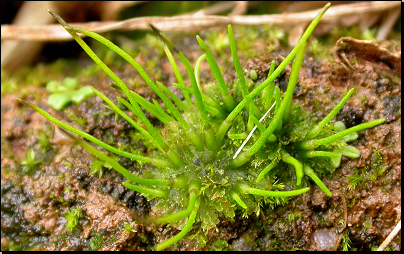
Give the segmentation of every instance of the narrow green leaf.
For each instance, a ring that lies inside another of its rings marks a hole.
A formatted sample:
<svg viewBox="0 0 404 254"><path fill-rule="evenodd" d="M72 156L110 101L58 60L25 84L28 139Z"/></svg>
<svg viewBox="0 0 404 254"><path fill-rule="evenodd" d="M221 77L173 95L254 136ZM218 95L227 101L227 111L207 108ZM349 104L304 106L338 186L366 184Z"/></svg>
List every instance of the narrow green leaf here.
<svg viewBox="0 0 404 254"><path fill-rule="evenodd" d="M121 184L128 189L131 189L137 192L145 194L150 195L157 197L165 197L169 195L169 190L165 189L159 189L153 188L153 189L141 186L139 186L131 184L125 182Z"/></svg>
<svg viewBox="0 0 404 254"><path fill-rule="evenodd" d="M172 245L182 239L191 229L195 221L196 216L199 209L200 202L200 198L197 198L192 211L189 217L187 222L182 230L175 236L162 243L157 244L155 248L158 251L162 250Z"/></svg>
<svg viewBox="0 0 404 254"><path fill-rule="evenodd" d="M230 111L234 109L235 103L233 98L229 93L227 86L224 81L223 77L215 60L211 52L206 45L199 36L196 36L198 42L201 48L202 48L206 55L206 59L217 82L220 88L222 96L222 98L227 110Z"/></svg>
<svg viewBox="0 0 404 254"><path fill-rule="evenodd" d="M305 193L309 191L311 189L308 187L290 191L273 191L263 190L255 188L253 188L245 184L240 183L236 186L242 194L249 194L261 196L266 197L286 197L297 196Z"/></svg>
<svg viewBox="0 0 404 254"><path fill-rule="evenodd" d="M182 101L173 93L165 86L161 83L158 81L156 81L157 84L163 91L165 93L172 99L181 110L185 110L186 108L186 107Z"/></svg>
<svg viewBox="0 0 404 254"><path fill-rule="evenodd" d="M348 91L348 92L343 98L327 116L318 124L306 135L306 139L312 139L317 136L327 123L329 123L333 118L341 109L345 104L349 98L350 98L354 91L354 88L353 88Z"/></svg>
<svg viewBox="0 0 404 254"><path fill-rule="evenodd" d="M253 98L267 86L272 83L292 60L295 56L300 50L302 46L307 40L310 35L314 29L320 21L326 10L330 7L331 3L327 3L329 4L325 5L316 17L310 24L295 47L289 54L274 71L264 82L257 87L245 98L239 103L222 123L219 127L217 134L217 138L218 142L221 142L223 138L231 124L231 123L249 102ZM247 157L246 155L242 157Z"/></svg>
<svg viewBox="0 0 404 254"><path fill-rule="evenodd" d="M158 141L148 132L125 113L121 110L110 100L104 95L96 89L92 87L91 88L95 94L96 93L100 98L101 98L117 113L127 121L143 135L157 147L162 151L164 151L162 147L160 146Z"/></svg>
<svg viewBox="0 0 404 254"><path fill-rule="evenodd" d="M231 198L237 202L237 204L239 204L243 209L247 209L247 206L242 200L236 191L232 190L231 189L230 194Z"/></svg>
<svg viewBox="0 0 404 254"><path fill-rule="evenodd" d="M151 158L134 154L128 152L122 151L103 142L97 139L91 135L75 128L58 120L40 108L26 101L20 99L16 99L23 104L31 108L36 111L50 121L62 128L78 135L109 151L118 155L138 161L152 164L159 167L167 167L171 165L166 161Z"/></svg>
<svg viewBox="0 0 404 254"><path fill-rule="evenodd" d="M236 70L238 80L240 83L243 98L247 96L248 95L248 91L244 76L244 75L240 62L237 52L237 50L232 27L231 25L228 25L228 32L229 40L231 51L232 56L234 65Z"/></svg>
<svg viewBox="0 0 404 254"><path fill-rule="evenodd" d="M303 167L302 163L293 157L283 149L281 149L280 152L282 161L283 161L292 165L295 169L296 173L296 177L297 185L299 186L304 175L303 172Z"/></svg>
<svg viewBox="0 0 404 254"><path fill-rule="evenodd" d="M304 173L310 177L318 186L319 188L325 192L327 196L332 197L332 193L331 192L317 176L314 171L308 164L304 163L303 166Z"/></svg>

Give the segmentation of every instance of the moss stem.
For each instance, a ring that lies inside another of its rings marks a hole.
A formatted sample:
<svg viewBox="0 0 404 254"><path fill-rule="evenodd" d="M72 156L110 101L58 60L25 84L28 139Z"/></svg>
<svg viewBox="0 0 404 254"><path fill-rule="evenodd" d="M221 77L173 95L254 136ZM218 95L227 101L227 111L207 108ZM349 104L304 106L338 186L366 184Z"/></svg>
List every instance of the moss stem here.
<svg viewBox="0 0 404 254"><path fill-rule="evenodd" d="M206 59L206 55L205 53L201 55L197 60L195 64L194 72L197 85L200 91L202 91L200 84L200 67L203 60Z"/></svg>
<svg viewBox="0 0 404 254"><path fill-rule="evenodd" d="M304 175L303 172L303 166L301 162L296 159L283 149L281 149L280 152L282 161L283 161L290 164L295 168L296 174L296 179L297 183L295 183L299 186Z"/></svg>
<svg viewBox="0 0 404 254"><path fill-rule="evenodd" d="M232 26L228 24L228 34L231 51L231 53L236 71L237 76L241 89L243 97L243 98L247 96L248 95L248 91L245 80L244 75L237 52L237 50L233 32Z"/></svg>
<svg viewBox="0 0 404 254"><path fill-rule="evenodd" d="M151 186L171 186L172 184L173 183L169 180L149 179L144 179L136 176L131 173L125 168L118 163L115 159L98 150L92 146L87 142L81 139L75 138L70 135L72 134L66 133L68 135L76 140L80 145L83 148L89 152L98 159L107 163L116 171L121 174L128 180L135 183Z"/></svg>
<svg viewBox="0 0 404 254"><path fill-rule="evenodd" d="M325 157L338 158L339 156L339 155L332 152L322 151L305 151L298 154L305 158L321 157Z"/></svg>
<svg viewBox="0 0 404 254"><path fill-rule="evenodd" d="M276 83L272 82L262 90L261 95L262 102L265 110L269 109L270 106L272 102L273 95L274 95L275 84ZM274 71L275 67L275 63L274 59L271 63L270 69L268 73L268 78Z"/></svg>
<svg viewBox="0 0 404 254"><path fill-rule="evenodd" d="M280 109L281 103L281 99L280 90L278 86L276 87L275 88L275 100L276 104L275 111L275 116L277 115ZM282 118L281 118L278 123L276 129L275 128L274 133L279 134L282 130ZM286 108L285 110L286 113ZM289 107L285 107L287 108ZM289 84L288 85L289 87Z"/></svg>
<svg viewBox="0 0 404 254"><path fill-rule="evenodd" d="M165 123L175 121L174 119L163 111L162 113L159 108L156 108L153 104L148 101L144 100L145 99L136 93L133 93L134 98L138 104L151 114L153 115L162 122ZM136 117L136 111L132 105L121 97L116 98L129 109Z"/></svg>
<svg viewBox="0 0 404 254"><path fill-rule="evenodd" d="M203 94L200 95L205 103L203 104L207 112L208 112L212 114L216 117L220 119L226 118L225 117L225 113L224 109L219 105L221 104L218 103L213 99ZM190 88L177 83L173 83L173 87L174 86L181 89L182 90L184 90L191 94L195 96L195 94L194 90Z"/></svg>
<svg viewBox="0 0 404 254"><path fill-rule="evenodd" d="M127 121L143 135L155 145L162 151L164 151L157 140L151 136L149 132L148 132L125 113L118 108L115 104L104 95L96 89L92 87L91 88L95 94L96 94L102 99L117 113L123 118ZM139 117L138 115L135 116Z"/></svg>
<svg viewBox="0 0 404 254"><path fill-rule="evenodd" d="M153 189L141 186L139 186L127 183L127 182L122 183L122 185L129 189L131 189L137 192L145 194L150 195L157 197L166 197L168 196L170 191L167 189L159 189L153 188Z"/></svg>
<svg viewBox="0 0 404 254"><path fill-rule="evenodd" d="M230 193L231 198L236 201L238 205L240 205L243 209L247 209L247 206L242 200L237 192L233 190L231 190Z"/></svg>
<svg viewBox="0 0 404 254"><path fill-rule="evenodd" d="M260 182L267 173L278 165L280 158L278 157L276 158L261 171L256 180L257 183Z"/></svg>
<svg viewBox="0 0 404 254"><path fill-rule="evenodd" d="M233 110L235 105L234 99L233 98L230 94L226 84L225 83L223 77L215 60L210 50L209 49L199 36L196 36L198 42L201 48L202 48L206 55L206 59L219 86L221 91L223 101L226 107L226 108L229 112Z"/></svg>
<svg viewBox="0 0 404 254"><path fill-rule="evenodd" d="M178 82L179 83L185 86L185 84L180 73L178 69L178 67L171 52L166 44L163 43L163 47L167 57L173 69L175 75ZM183 94L188 106L191 106L192 104L189 94L186 91L182 90Z"/></svg>
<svg viewBox="0 0 404 254"><path fill-rule="evenodd" d="M314 171L308 164L304 163L303 166L304 173L308 176L317 184L319 188L325 192L327 196L331 197L332 195L330 191L324 184L317 176Z"/></svg>
<svg viewBox="0 0 404 254"><path fill-rule="evenodd" d="M189 200L187 209L177 213L161 217L155 219L156 222L161 223L171 223L175 221L177 221L190 215L195 205L195 203L197 198L198 184L194 183L190 183L189 194Z"/></svg>
<svg viewBox="0 0 404 254"><path fill-rule="evenodd" d="M185 104L172 92L164 85L161 83L162 82L156 81L156 83L160 89L162 89L164 93L166 93L176 104L181 110L185 110L186 108Z"/></svg>
<svg viewBox="0 0 404 254"><path fill-rule="evenodd" d="M199 209L200 202L200 198L197 198L195 202L194 206L190 215L187 222L182 230L178 234L162 243L157 244L155 248L155 250L159 251L164 249L174 244L183 238L191 229L195 221L197 213Z"/></svg>
<svg viewBox="0 0 404 254"><path fill-rule="evenodd" d="M354 88L353 88L348 91L348 92L343 98L327 116L318 124L306 135L306 139L312 139L317 136L327 123L329 123L333 118L341 109L345 104L349 98L350 98L354 91Z"/></svg>
<svg viewBox="0 0 404 254"><path fill-rule="evenodd" d="M271 191L258 189L254 188L242 183L240 183L235 187L237 187L241 194L249 194L267 197L288 197L300 195L305 193L309 191L311 189L308 187L290 191Z"/></svg>

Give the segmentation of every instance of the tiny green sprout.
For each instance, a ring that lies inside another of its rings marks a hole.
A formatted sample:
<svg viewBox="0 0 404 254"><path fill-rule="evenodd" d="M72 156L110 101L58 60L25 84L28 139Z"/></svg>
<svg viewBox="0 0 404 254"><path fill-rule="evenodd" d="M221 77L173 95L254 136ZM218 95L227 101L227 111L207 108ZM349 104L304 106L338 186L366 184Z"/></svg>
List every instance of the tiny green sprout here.
<svg viewBox="0 0 404 254"><path fill-rule="evenodd" d="M381 151L377 149L374 149L374 158L373 156L371 167L374 171L377 176L381 176L386 170L387 168L383 166L383 159L380 153Z"/></svg>
<svg viewBox="0 0 404 254"><path fill-rule="evenodd" d="M90 166L90 170L91 169L89 175L98 174L98 177L101 179L104 173L103 167L109 167L107 166L109 165L104 162L99 160L95 160Z"/></svg>
<svg viewBox="0 0 404 254"><path fill-rule="evenodd" d="M50 138L46 131L40 130L37 136L39 146L41 147L43 153L44 152L48 150L51 147Z"/></svg>
<svg viewBox="0 0 404 254"><path fill-rule="evenodd" d="M211 249L213 251L220 251L227 250L229 247L229 245L227 241L225 240L216 240L214 244Z"/></svg>
<svg viewBox="0 0 404 254"><path fill-rule="evenodd" d="M358 169L354 169L354 174L345 176L350 180L348 187L350 189L355 189L359 184L368 180L373 181L377 179L381 176L382 176L386 169L387 168L382 166L383 162L382 156L380 154L380 150L374 150L375 152L373 156L372 163L370 167L366 166L362 169L362 174L361 172L360 174ZM373 171L367 171L371 169Z"/></svg>
<svg viewBox="0 0 404 254"><path fill-rule="evenodd" d="M288 221L291 222L298 220L300 217L301 219L301 213L298 211L291 213L287 216Z"/></svg>
<svg viewBox="0 0 404 254"><path fill-rule="evenodd" d="M78 104L84 100L92 95L93 93L89 86L84 86L77 90L75 90L77 86L77 79L70 77L66 77L61 84L56 81L52 81L48 82L46 86L46 90L52 94L48 98L48 104L58 111L64 108L71 102Z"/></svg>
<svg viewBox="0 0 404 254"><path fill-rule="evenodd" d="M90 250L95 251L100 249L104 243L103 236L102 234L98 233L94 233L90 241Z"/></svg>
<svg viewBox="0 0 404 254"><path fill-rule="evenodd" d="M23 173L26 174L31 175L36 170L38 166L42 161L41 159L37 160L35 151L32 149L28 149L26 152L26 156L25 158L21 160L22 170Z"/></svg>
<svg viewBox="0 0 404 254"><path fill-rule="evenodd" d="M83 125L87 122L82 118L77 116L70 111L70 110L67 109L63 111L71 118L69 119L71 119L75 122L80 125Z"/></svg>
<svg viewBox="0 0 404 254"><path fill-rule="evenodd" d="M343 251L349 251L349 249L351 246L352 242L349 236L349 232L350 231L346 230L343 235L340 246L340 249Z"/></svg>
<svg viewBox="0 0 404 254"><path fill-rule="evenodd" d="M252 214L259 215L262 209L286 204L289 198L307 193L310 189L310 179L329 196L333 195L320 178L323 174L334 172L339 165L342 157L356 158L360 156L359 150L346 144L358 138L357 132L382 124L386 119L381 119L348 128L340 121L333 124L332 120L341 109L355 90L350 90L327 116L320 122L298 103L292 101L294 91L297 85L308 38L331 4L327 4L312 21L297 44L277 67L273 60L268 76L261 84L245 77L239 59L232 27L228 25L228 39L236 76L235 82L226 82L212 52L200 36L195 38L203 52L194 68L183 52L176 48L173 43L154 26L149 25L160 40L177 80L173 85L182 91L184 101L169 90L165 84L153 80L142 66L131 56L101 35L84 29L69 26L60 16L48 10L94 61L112 80L111 87L124 95L117 98L121 108L100 91L92 87L92 91L106 103L111 110L124 119L133 127L130 137L143 142L148 149L148 154L139 153L135 148L126 151L119 145L111 145L57 119L42 109L26 101L17 99L23 104L31 108L58 126L81 137L76 139L77 143L99 161L91 165L91 173L102 175L101 165L110 167L125 178L122 186L140 193L153 202L153 213L158 215L151 220L157 224L167 224L181 230L178 234L156 245L155 250L162 250L174 246L193 229L197 228L206 232L217 225L221 216L233 221L237 210L241 210L242 217L247 217ZM139 74L164 105L163 107L156 101L150 102L129 88L94 52L78 34L83 34L101 43L126 60ZM275 81L288 64L292 64L290 78L284 94ZM201 62L207 61L215 81L202 85L199 78ZM137 169L127 169L118 162L118 157L125 157L137 162ZM163 127L158 127L150 122L143 111L148 112L161 122ZM173 53L185 68L186 80L180 72ZM110 155L86 142L90 142L115 155ZM127 115L130 110L134 117Z"/></svg>
<svg viewBox="0 0 404 254"><path fill-rule="evenodd" d="M82 210L78 207L76 207L66 212L64 215L67 221L66 227L71 231L78 225L80 217L84 216Z"/></svg>
<svg viewBox="0 0 404 254"><path fill-rule="evenodd" d="M376 36L377 30L375 29L365 29L361 34L361 39L365 40L376 41Z"/></svg>
<svg viewBox="0 0 404 254"><path fill-rule="evenodd" d="M354 169L354 174L352 175L347 175L346 177L351 180L350 181L348 185L348 188L351 189L356 189L357 185L366 180L366 178L360 175L359 171L358 169Z"/></svg>
<svg viewBox="0 0 404 254"><path fill-rule="evenodd" d="M271 27L268 33L269 45L268 47L267 45L267 49L271 52L279 48L281 44L282 40L284 40L285 36L285 35L284 31L280 28L276 27Z"/></svg>
<svg viewBox="0 0 404 254"><path fill-rule="evenodd" d="M130 232L136 233L137 231L138 230L134 229L133 228L135 224L135 222L131 222L129 223L125 221L124 223L123 221L124 226L125 226L124 230Z"/></svg>

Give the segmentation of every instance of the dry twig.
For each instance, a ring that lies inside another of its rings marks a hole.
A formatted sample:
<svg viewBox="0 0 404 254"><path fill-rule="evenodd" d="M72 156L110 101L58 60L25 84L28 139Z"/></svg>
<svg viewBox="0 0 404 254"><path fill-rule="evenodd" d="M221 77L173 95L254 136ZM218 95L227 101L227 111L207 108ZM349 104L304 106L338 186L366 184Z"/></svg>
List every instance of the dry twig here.
<svg viewBox="0 0 404 254"><path fill-rule="evenodd" d="M382 251L386 249L386 248L399 232L401 229L401 219L397 224L393 230L383 242L378 248L377 251Z"/></svg>
<svg viewBox="0 0 404 254"><path fill-rule="evenodd" d="M313 10L304 12L264 15L244 15L226 16L208 15L200 17L196 16L153 17L143 17L130 19L122 21L112 21L81 23L75 23L69 24L73 27L78 27L90 30L99 33L117 30L149 30L148 23L152 23L162 31L194 31L209 27L231 24L240 25L259 25L268 24L272 25L277 24L287 25L298 24L311 21L320 10ZM71 36L59 24L54 24L43 26L25 26L1 25L1 40L19 40L42 41L57 41L72 40ZM346 4L331 7L323 17L322 22L331 23L336 23L348 16L369 13L384 11L397 8L402 4L399 2L390 2L378 1L376 2L365 2Z"/></svg>

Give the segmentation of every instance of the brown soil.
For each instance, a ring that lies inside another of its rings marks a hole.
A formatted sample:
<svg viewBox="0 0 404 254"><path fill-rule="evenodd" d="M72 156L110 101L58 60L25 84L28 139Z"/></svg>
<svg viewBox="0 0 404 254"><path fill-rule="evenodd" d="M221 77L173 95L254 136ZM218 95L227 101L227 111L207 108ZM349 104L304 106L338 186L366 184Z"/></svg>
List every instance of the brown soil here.
<svg viewBox="0 0 404 254"><path fill-rule="evenodd" d="M359 57L364 54L355 47L341 47L336 44L335 62L317 62L311 56L306 56L294 98L321 120L337 104L347 90L355 86L355 92L336 118L344 122L347 127L385 117L385 124L359 133L359 138L352 143L362 152L358 160L345 159L334 173L322 179L334 195L330 199L314 183L310 192L290 200L288 205L278 207L274 210L266 209L257 217L243 218L240 213L233 222L223 219L218 226L207 233L206 245L202 246L198 238L190 239L197 229L193 229L176 247L181 250L239 249L246 250L339 250L344 234L350 237L350 250L369 250L380 245L400 219L401 209L401 71L396 68L401 58L390 65L383 61L385 55L377 47L367 48L368 57ZM29 88L33 91L27 95L19 94L8 94L1 99L1 217L1 249L6 250L13 246L23 246L22 249L51 250L91 250L97 235L101 235L103 240L101 250L152 250L156 243L175 235L178 231L167 226L155 227L147 222L151 204L141 195L122 186L123 177L112 171L106 170L102 179L89 174L91 161L87 153L64 135L43 117L18 103L14 98L21 98L36 104L57 118L78 126L66 113L53 111L44 101L47 95L44 88ZM104 141L111 140L116 144L140 145L123 135L132 127L121 118L116 121L114 115L102 106L101 98L92 97L79 105L70 105L69 110L86 121L86 125L78 127ZM285 52L276 52L264 58L256 58L244 61L246 69L254 67L258 74L258 82L265 77L271 60L281 61L278 55ZM23 174L21 161L30 147L36 152L36 160L42 160L32 174ZM71 232L67 228L64 213L78 206L84 211L76 229ZM38 131L47 128L52 129L51 146L44 150L38 145ZM91 84L106 93L109 98L114 98L119 94L108 87L108 80L94 78ZM276 81L284 92L291 68L287 68ZM363 180L352 189L348 175L354 175L356 169ZM388 246L393 250L401 250L401 234ZM124 67L116 72L127 78L138 75ZM136 163L124 158L118 161L127 168L136 168ZM149 99L155 97L147 90L143 90L142 95ZM130 231L124 230L124 221L134 226ZM166 60L159 67L166 74ZM232 74L225 74L226 79L234 78ZM218 244L218 239L224 240L227 244ZM202 79L211 77L202 72ZM376 174L381 168L385 168L384 173Z"/></svg>

